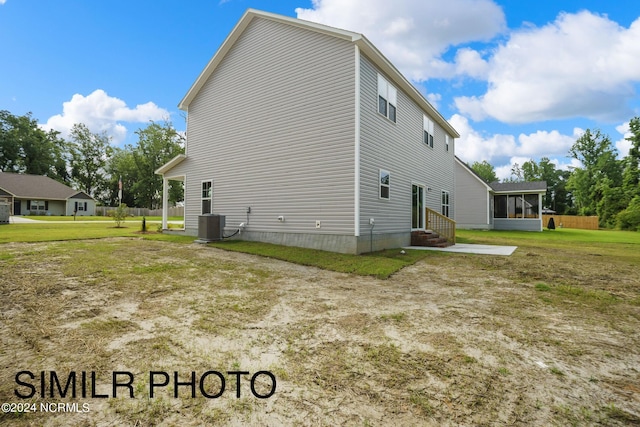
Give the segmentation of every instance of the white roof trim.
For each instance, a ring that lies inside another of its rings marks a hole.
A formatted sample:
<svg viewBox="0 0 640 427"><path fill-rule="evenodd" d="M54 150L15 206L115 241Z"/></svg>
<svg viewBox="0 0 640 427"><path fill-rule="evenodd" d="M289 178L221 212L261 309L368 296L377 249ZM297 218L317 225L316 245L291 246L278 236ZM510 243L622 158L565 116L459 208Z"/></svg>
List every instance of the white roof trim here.
<svg viewBox="0 0 640 427"><path fill-rule="evenodd" d="M510 190L506 191L500 190L495 190L491 190L494 194L498 195L515 194L542 194L546 193L547 189L541 189L533 190L535 189L521 190Z"/></svg>
<svg viewBox="0 0 640 427"><path fill-rule="evenodd" d="M181 101L178 106L181 110L188 111L189 105L214 71L253 19L259 17L321 33L355 43L366 56L377 66L397 85L454 138L460 138L459 134L451 125L429 102L397 69L376 47L361 34L295 18L252 9L248 9L232 30Z"/></svg>
<svg viewBox="0 0 640 427"><path fill-rule="evenodd" d="M157 169L156 169L154 173L159 175L163 175L182 162L182 161L186 159L186 155L184 154L179 154L162 166Z"/></svg>

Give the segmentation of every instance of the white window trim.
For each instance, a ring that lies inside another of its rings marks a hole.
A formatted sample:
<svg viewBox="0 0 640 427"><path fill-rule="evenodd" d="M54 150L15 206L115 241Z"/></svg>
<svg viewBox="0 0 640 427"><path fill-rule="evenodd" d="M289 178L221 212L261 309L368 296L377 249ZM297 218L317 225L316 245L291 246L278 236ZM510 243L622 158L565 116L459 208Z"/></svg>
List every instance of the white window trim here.
<svg viewBox="0 0 640 427"><path fill-rule="evenodd" d="M379 169L378 178L377 177L378 183L378 191L379 199L382 200L390 200L390 194L391 180L390 175L391 175L389 171L385 169ZM381 176L383 172L387 174L389 178L389 184L382 184ZM382 188L384 187L388 188L388 197L382 197Z"/></svg>
<svg viewBox="0 0 640 427"><path fill-rule="evenodd" d="M441 214L449 218L450 218L450 206L451 202L450 197L450 191L446 190L441 190L441 210ZM445 194L447 195L446 199L447 203L444 203L442 199ZM447 207L447 215L445 215L442 211L443 211L445 206Z"/></svg>
<svg viewBox="0 0 640 427"><path fill-rule="evenodd" d="M212 178L207 180L202 180L201 183L199 191L200 191L200 208L201 214L204 214L202 207L202 203L205 199L210 201L210 212L208 213L213 213L213 205L212 201L213 187L213 182ZM202 192L204 183L210 183L210 192L209 197L203 197Z"/></svg>
<svg viewBox="0 0 640 427"><path fill-rule="evenodd" d="M391 84L387 81L385 77L378 73L377 77L377 82L378 96L376 99L376 110L378 114L382 115L386 118L393 123L397 123L397 116L398 112L397 103L397 89ZM379 107L379 97L382 96L386 102L387 107L386 110L386 115L382 114ZM395 108L395 120L393 120L389 117L390 113L390 104Z"/></svg>
<svg viewBox="0 0 640 427"><path fill-rule="evenodd" d="M434 148L435 131L435 127L434 122L425 115L423 115L423 142L431 148ZM428 141L425 141L424 137L425 133L428 135Z"/></svg>
<svg viewBox="0 0 640 427"><path fill-rule="evenodd" d="M427 221L426 214L426 201L427 185L413 181L412 181L411 185L414 186L421 187L423 191L422 192L422 206L423 212L422 219L422 223L419 228L413 228L413 218L411 218L411 230L414 231L422 230L426 230ZM413 191L411 196L412 210L413 208Z"/></svg>

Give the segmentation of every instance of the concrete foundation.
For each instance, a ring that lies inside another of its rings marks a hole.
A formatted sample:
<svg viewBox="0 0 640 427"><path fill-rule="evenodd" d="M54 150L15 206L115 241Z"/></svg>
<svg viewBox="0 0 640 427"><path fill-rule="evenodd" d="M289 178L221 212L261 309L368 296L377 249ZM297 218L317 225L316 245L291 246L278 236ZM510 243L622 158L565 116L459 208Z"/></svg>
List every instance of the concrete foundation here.
<svg viewBox="0 0 640 427"><path fill-rule="evenodd" d="M231 239L251 241L257 241L282 245L308 248L348 254L359 254L386 249L403 247L410 245L411 239L410 232L373 234L373 241L370 234L366 233L358 237L354 236L310 233L293 233L271 232L244 231L239 235L235 236ZM164 233L197 236L199 230L191 229L184 230L164 230ZM230 234L231 230L225 233Z"/></svg>

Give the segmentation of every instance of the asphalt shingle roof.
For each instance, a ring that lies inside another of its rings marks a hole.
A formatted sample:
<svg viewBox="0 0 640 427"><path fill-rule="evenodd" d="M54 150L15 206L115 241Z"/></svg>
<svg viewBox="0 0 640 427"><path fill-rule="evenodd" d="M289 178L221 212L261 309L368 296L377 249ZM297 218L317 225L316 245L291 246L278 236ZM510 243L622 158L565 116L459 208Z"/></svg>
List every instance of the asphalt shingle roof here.
<svg viewBox="0 0 640 427"><path fill-rule="evenodd" d="M64 200L80 192L48 177L44 176L11 173L7 172L0 172L0 188L10 193L19 198L25 198L49 200Z"/></svg>
<svg viewBox="0 0 640 427"><path fill-rule="evenodd" d="M534 181L530 182L504 183L494 182L489 184L492 189L497 192L525 191L525 192L529 191L533 192L538 191L547 191L547 186L546 181Z"/></svg>

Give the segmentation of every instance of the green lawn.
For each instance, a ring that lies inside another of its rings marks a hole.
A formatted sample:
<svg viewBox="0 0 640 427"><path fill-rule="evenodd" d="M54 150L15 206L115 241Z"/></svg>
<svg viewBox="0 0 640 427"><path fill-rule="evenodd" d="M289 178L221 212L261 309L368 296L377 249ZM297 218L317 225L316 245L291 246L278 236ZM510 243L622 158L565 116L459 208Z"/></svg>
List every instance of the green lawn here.
<svg viewBox="0 0 640 427"><path fill-rule="evenodd" d="M621 231L558 229L552 231L534 232L457 230L457 239L459 243L468 243L518 246L520 252L532 249L543 249L551 256L557 251L570 251L575 254L602 255L611 256L640 266L640 233ZM398 248L361 255L353 255L263 243L232 240L209 244L211 246L231 251L244 252L334 271L386 278L405 267L423 259L450 255L440 252L413 250L406 250L403 255ZM0 243L90 239L113 237L141 237L149 239L191 243L195 237L170 235L155 233L157 225L148 226L149 233L141 234L141 218L129 218L120 229L115 227L115 222L80 223L71 221L64 224L47 222L24 224L12 224L0 226ZM47 217L51 218L71 218L69 217Z"/></svg>
<svg viewBox="0 0 640 427"><path fill-rule="evenodd" d="M547 246L559 246L581 244L633 244L640 245L640 232L635 232L615 230L585 230L564 228L562 229L549 230L545 229L543 232L484 230L456 230L456 235L458 243L494 244L503 245L536 245L541 244Z"/></svg>
<svg viewBox="0 0 640 427"><path fill-rule="evenodd" d="M406 250L402 254L400 249L393 249L360 255L343 254L319 250L284 246L258 242L232 240L212 243L208 245L227 250L249 253L291 262L302 265L311 266L333 271L384 278L388 278L394 273L405 267L425 258L442 256L444 253L418 250Z"/></svg>
<svg viewBox="0 0 640 427"><path fill-rule="evenodd" d="M31 219L39 221L65 221L74 222L74 217L72 216L25 216L25 218ZM75 221L113 221L113 218L108 216L76 216ZM144 218L148 221L155 221L159 222L163 220L161 216L148 216ZM127 217L125 221L141 221L143 217L141 216L135 216L131 217ZM167 217L169 221L182 221L184 217L178 216Z"/></svg>
<svg viewBox="0 0 640 427"><path fill-rule="evenodd" d="M128 220L119 228L115 228L115 222L76 223L72 221L64 224L47 222L37 223L10 224L0 225L0 243L19 242L33 242L90 239L114 237L143 237L147 239L192 242L195 238L187 236L179 236L154 233L157 227L151 226L146 228L151 232L145 234L141 233L141 220Z"/></svg>
<svg viewBox="0 0 640 427"><path fill-rule="evenodd" d="M616 257L621 260L626 260L634 264L640 265L640 232L613 230L584 230L563 228L565 229L547 230L540 232L514 231L503 231L457 230L456 234L458 243L468 243L518 246L521 253L530 249L541 249L546 250L549 256L553 256L554 251L566 251L578 255L594 255L612 257Z"/></svg>

